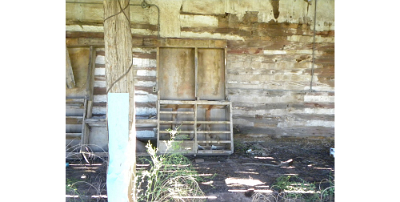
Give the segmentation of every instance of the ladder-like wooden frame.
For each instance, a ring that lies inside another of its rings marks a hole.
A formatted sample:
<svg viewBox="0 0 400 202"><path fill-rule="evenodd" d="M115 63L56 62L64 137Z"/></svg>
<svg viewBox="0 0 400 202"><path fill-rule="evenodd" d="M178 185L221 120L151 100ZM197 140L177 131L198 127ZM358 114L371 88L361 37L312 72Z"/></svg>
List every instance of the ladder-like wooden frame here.
<svg viewBox="0 0 400 202"><path fill-rule="evenodd" d="M232 107L232 103L228 101L187 101L165 100L158 100L157 107L158 114L157 115L157 147L160 153L169 153L165 149L165 145L168 140L160 138L162 134L170 133L159 128L162 125L168 125L175 126L179 124L193 125L193 130L180 131L180 133L190 134L194 134L193 140L183 140L171 141L181 144L180 147L189 147L188 149L182 148L183 149L178 151L189 155L203 154L204 155L227 155L232 154L234 150L233 139ZM198 121L197 110L198 108L215 109L225 109L226 121L213 121L209 120L203 121ZM193 114L193 121L176 121L175 117L172 121L168 120L161 120L162 114L170 114L174 117L180 114L188 115ZM218 131L212 130L198 131L198 125L201 124L207 125L216 124L227 125L228 130ZM200 133L220 135L227 134L229 137L222 140L199 140L198 135ZM194 111L180 111L176 110L170 111L164 111L165 108L172 108L176 109L183 108L190 108ZM213 147L214 144L221 145L226 145L225 149L218 149L217 147ZM211 148L201 147L205 144L212 144ZM203 148L203 150L199 150L199 148Z"/></svg>

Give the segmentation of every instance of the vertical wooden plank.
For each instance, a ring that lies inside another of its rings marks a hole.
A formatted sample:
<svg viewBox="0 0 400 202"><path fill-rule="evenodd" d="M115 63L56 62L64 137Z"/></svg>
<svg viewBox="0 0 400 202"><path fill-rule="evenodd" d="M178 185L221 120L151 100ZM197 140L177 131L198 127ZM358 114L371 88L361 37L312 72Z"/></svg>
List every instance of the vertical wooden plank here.
<svg viewBox="0 0 400 202"><path fill-rule="evenodd" d="M158 99L157 102L157 148L160 148L160 99Z"/></svg>
<svg viewBox="0 0 400 202"><path fill-rule="evenodd" d="M157 53L156 58L157 56L156 63L156 86L155 86L157 93L157 129L156 133L157 139L157 148L160 148L160 97L159 84L159 80L160 62L160 47L157 47Z"/></svg>
<svg viewBox="0 0 400 202"><path fill-rule="evenodd" d="M196 154L198 152L197 133L197 103L194 103L193 109L194 111L194 139L193 152Z"/></svg>
<svg viewBox="0 0 400 202"><path fill-rule="evenodd" d="M160 48L160 59L159 57L160 64L159 81L160 99L173 100L194 100L195 98L194 63L194 48Z"/></svg>
<svg viewBox="0 0 400 202"><path fill-rule="evenodd" d="M66 50L66 84L68 88L73 88L75 87L75 83L72 67L69 54L67 47Z"/></svg>
<svg viewBox="0 0 400 202"><path fill-rule="evenodd" d="M230 132L231 148L231 153L235 152L234 151L233 132L233 127L232 112L232 102L230 102L229 105L229 112L230 128Z"/></svg>
<svg viewBox="0 0 400 202"><path fill-rule="evenodd" d="M172 114L172 121L175 122L177 121L177 114L175 113L176 114ZM172 109L173 112L177 112L178 106L179 105L174 105ZM171 129L174 130L176 129L177 125L175 124L171 124Z"/></svg>
<svg viewBox="0 0 400 202"><path fill-rule="evenodd" d="M89 63L88 68L87 81L87 90L86 88L88 104L87 109L86 118L91 118L92 116L93 101L94 75L95 63L96 53L96 49L92 46L90 46Z"/></svg>
<svg viewBox="0 0 400 202"><path fill-rule="evenodd" d="M160 100L159 82L159 78L160 64L160 47L157 47L157 54L156 58L157 56L156 61L157 59L156 63L157 61L156 68L156 84L155 88L157 92L157 100Z"/></svg>
<svg viewBox="0 0 400 202"><path fill-rule="evenodd" d="M225 78L224 49L198 49L198 77L197 81L198 85L198 90L197 95L202 100L225 100L225 90L224 88Z"/></svg>
<svg viewBox="0 0 400 202"><path fill-rule="evenodd" d="M197 79L198 75L198 49L199 48L195 47L195 99L197 100L201 99L198 96L198 77Z"/></svg>
<svg viewBox="0 0 400 202"><path fill-rule="evenodd" d="M88 70L86 82L87 82L86 87L87 99L90 101L94 100L93 99L93 85L91 81L92 81L93 75L93 61L94 63L93 58L94 57L93 54L94 50L93 46L90 46L89 59Z"/></svg>
<svg viewBox="0 0 400 202"><path fill-rule="evenodd" d="M206 108L205 115L205 121L210 121L211 119L210 120L211 116L211 105L209 105L209 108ZM207 131L211 131L211 129L210 124L206 124L205 126L205 130ZM205 138L206 142L208 137L208 140L212 140L209 133L207 133L205 134ZM209 146L209 143L205 144L208 146Z"/></svg>
<svg viewBox="0 0 400 202"><path fill-rule="evenodd" d="M84 120L86 116L87 104L87 99L84 99L84 106L82 118L82 127L81 132L82 130L81 141L81 149L80 151L81 153L84 152L84 146L85 148L88 143L89 135L89 134L88 130L87 125L86 125Z"/></svg>
<svg viewBox="0 0 400 202"><path fill-rule="evenodd" d="M224 63L225 75L225 79L223 88L225 89L225 97L224 95L225 100L229 100L228 97L227 82L228 78L227 80L228 76L227 65L227 49L225 46L224 51Z"/></svg>

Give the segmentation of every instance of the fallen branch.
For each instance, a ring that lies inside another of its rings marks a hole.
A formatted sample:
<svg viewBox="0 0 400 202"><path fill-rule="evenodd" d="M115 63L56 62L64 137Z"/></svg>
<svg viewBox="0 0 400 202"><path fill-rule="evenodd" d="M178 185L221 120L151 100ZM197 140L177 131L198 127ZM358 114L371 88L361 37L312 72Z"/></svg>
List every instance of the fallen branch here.
<svg viewBox="0 0 400 202"><path fill-rule="evenodd" d="M288 166L292 165L293 161L293 159L290 159L284 162L281 162L281 163L277 165L275 164L257 163L242 163L242 165L255 165L266 166L279 167L284 166Z"/></svg>

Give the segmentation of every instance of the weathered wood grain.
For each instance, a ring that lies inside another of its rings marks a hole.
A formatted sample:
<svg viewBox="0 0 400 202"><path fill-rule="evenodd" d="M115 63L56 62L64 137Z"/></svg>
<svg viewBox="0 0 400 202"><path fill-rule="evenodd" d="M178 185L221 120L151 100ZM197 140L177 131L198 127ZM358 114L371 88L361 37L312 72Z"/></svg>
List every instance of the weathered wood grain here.
<svg viewBox="0 0 400 202"><path fill-rule="evenodd" d="M333 15L329 9L332 5L327 1L322 1L318 10L317 21L316 43L313 44L313 24L310 17L312 10L306 12L305 2L299 1L289 5L280 3L279 10L274 9L269 3L261 5L259 0L242 1L230 1L223 5L214 2L215 7L207 9L206 2L183 1L180 10L178 5L172 7L159 5L161 9L165 9L169 12L178 13L179 25L162 21L161 27L172 30L178 38L156 38L157 19L139 8L131 10L137 12L137 16L131 16L135 23L130 23L129 27L133 30L132 39L132 59L135 71L134 82L137 112L142 117L152 116L157 111L155 101L158 91L153 94L153 87L157 87L157 47L167 47L208 48L213 47L226 48L226 96L232 103L232 114L234 123L241 127L247 127L248 133L252 133L294 136L330 136L334 135L335 61L335 35ZM67 47L91 45L104 48L97 51L95 80L93 92L98 95L105 95L106 87L106 78L102 74L100 68L105 69L105 47L102 32L78 32L66 31ZM86 28L97 26L96 19L86 19L87 16L76 16L74 21L70 20L66 23L78 23L78 17L85 20L80 24ZM312 89L320 93L309 93L311 79L312 53L313 45L315 48L315 62L313 72ZM106 102L93 103L99 113L105 110ZM278 11L280 12L279 19L274 18ZM169 9L178 9L174 11Z"/></svg>
<svg viewBox="0 0 400 202"><path fill-rule="evenodd" d="M126 150L127 154L132 158L123 160L127 166L123 172L127 174L126 177L129 181L133 181L135 176L136 164L136 141L135 118L135 104L131 104L135 102L134 96L135 92L133 83L134 79L134 71L130 71L132 66L132 40L130 26L130 16L129 1L125 0L118 1L106 0L104 3L104 31L105 53L106 60L105 67L107 90L111 93L128 93L128 139ZM127 194L128 201L135 201L135 183L129 183L126 185L128 190Z"/></svg>
<svg viewBox="0 0 400 202"><path fill-rule="evenodd" d="M66 49L66 84L68 88L74 88L75 86L75 81L73 72L70 58L69 53L67 47Z"/></svg>

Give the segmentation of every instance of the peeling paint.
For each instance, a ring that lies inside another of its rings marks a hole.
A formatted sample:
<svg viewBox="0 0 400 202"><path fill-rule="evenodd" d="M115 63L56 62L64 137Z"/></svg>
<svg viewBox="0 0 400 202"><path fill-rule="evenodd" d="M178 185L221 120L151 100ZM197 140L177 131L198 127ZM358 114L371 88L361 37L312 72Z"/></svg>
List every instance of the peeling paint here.
<svg viewBox="0 0 400 202"><path fill-rule="evenodd" d="M293 42L311 43L313 42L313 36L294 35L293 35L289 36L287 36L287 40ZM315 38L315 42L318 43L334 43L334 37L324 37L316 35Z"/></svg>
<svg viewBox="0 0 400 202"><path fill-rule="evenodd" d="M174 37L174 45L179 46L179 38L204 39L208 40L217 39L227 40L226 71L226 86L229 100L233 102L233 122L241 127L265 134L284 135L330 135L334 134L334 68L334 0L318 0L317 9L316 45L313 84L313 90L322 92L307 93L310 87L312 56L314 3L301 0L292 1L238 0L170 0L154 0L150 2L160 7L161 21L160 34L162 38ZM137 13L131 16L131 30L135 39L134 44L140 47L133 47L133 64L136 71L135 90L136 114L143 117L156 114L155 103L158 95L151 90L156 84L156 47L165 39L156 39L157 8L146 9L131 7L131 13ZM90 36L90 32L96 32L93 36L99 37L98 32L103 32L102 21L97 15L91 20L88 15L76 13L76 17L67 20L66 32L89 32L85 35L80 33L67 35L75 37ZM105 73L104 49L96 59L95 81L94 85L98 92L103 92L106 85L103 77ZM102 102L93 108L94 114L101 115L105 114L104 100L106 95L95 96L96 102ZM68 11L68 16L73 16L73 12L87 12L88 7L77 5L77 9ZM154 136L154 131L145 129L137 137ZM78 23L78 19L87 21Z"/></svg>
<svg viewBox="0 0 400 202"><path fill-rule="evenodd" d="M101 76L105 75L105 68L95 68L95 70L94 75L97 76Z"/></svg>
<svg viewBox="0 0 400 202"><path fill-rule="evenodd" d="M325 96L315 95L305 95L304 98L304 102L334 102L335 97L334 96L330 96L326 95Z"/></svg>
<svg viewBox="0 0 400 202"><path fill-rule="evenodd" d="M137 102L156 102L157 100L157 95L149 94L147 95L135 95L134 99L136 103Z"/></svg>
<svg viewBox="0 0 400 202"><path fill-rule="evenodd" d="M279 122L277 126L277 127L282 128L297 127L301 126L312 127L318 126L323 127L334 128L334 121L328 121L315 120L311 121L291 121Z"/></svg>
<svg viewBox="0 0 400 202"><path fill-rule="evenodd" d="M95 64L105 64L105 56L99 55L98 54L95 60Z"/></svg>
<svg viewBox="0 0 400 202"><path fill-rule="evenodd" d="M152 71L148 70L137 70L137 74L135 75L140 76L156 76L156 71L154 70L150 70Z"/></svg>
<svg viewBox="0 0 400 202"><path fill-rule="evenodd" d="M236 40L240 40L244 41L244 38L240 36L234 35L225 34L215 33L204 32L200 33L186 31L182 31L181 33L181 37L184 38L202 38L219 39Z"/></svg>
<svg viewBox="0 0 400 202"><path fill-rule="evenodd" d="M141 108L137 107L135 108L136 112L136 115L141 116L147 116L151 114L152 115L157 114L157 109L155 108Z"/></svg>
<svg viewBox="0 0 400 202"><path fill-rule="evenodd" d="M213 16L195 15L180 15L180 26L183 27L218 27L218 20L217 18Z"/></svg>

